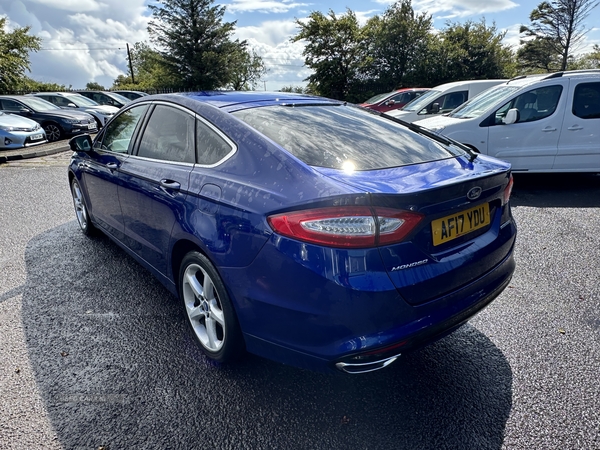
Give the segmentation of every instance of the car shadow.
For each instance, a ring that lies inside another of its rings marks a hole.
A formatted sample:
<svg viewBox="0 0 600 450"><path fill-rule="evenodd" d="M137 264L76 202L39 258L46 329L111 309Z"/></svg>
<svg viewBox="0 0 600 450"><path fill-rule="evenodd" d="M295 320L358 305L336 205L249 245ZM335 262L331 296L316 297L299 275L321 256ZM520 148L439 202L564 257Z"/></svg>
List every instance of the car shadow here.
<svg viewBox="0 0 600 450"><path fill-rule="evenodd" d="M384 448L407 449L500 449L512 404L512 371L502 352L483 334L468 324L444 339L420 351L409 354L385 370L361 375L328 375L296 369L249 355L234 365L220 367L210 363L193 342L177 300L144 269L105 237L89 239L82 235L74 221L34 237L28 244L25 254L27 277L22 297L22 315L31 365L50 421L63 448L219 448L367 449Z"/></svg>
<svg viewBox="0 0 600 450"><path fill-rule="evenodd" d="M514 185L511 200L512 206L573 208L600 207L600 174L592 173L580 173L564 174L514 174Z"/></svg>

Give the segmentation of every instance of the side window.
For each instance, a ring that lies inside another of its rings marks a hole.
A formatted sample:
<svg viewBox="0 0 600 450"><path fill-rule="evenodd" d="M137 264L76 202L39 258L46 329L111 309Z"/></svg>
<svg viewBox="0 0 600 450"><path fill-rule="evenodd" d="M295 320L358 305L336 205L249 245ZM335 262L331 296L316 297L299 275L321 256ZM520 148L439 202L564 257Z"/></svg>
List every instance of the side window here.
<svg viewBox="0 0 600 450"><path fill-rule="evenodd" d="M158 105L154 110L143 133L138 152L138 156L160 160L191 163L195 163L195 147L194 142L195 120L193 116L179 109L163 105Z"/></svg>
<svg viewBox="0 0 600 450"><path fill-rule="evenodd" d="M4 99L3 101L2 99L2 109L6 111L10 111L19 112L23 107L21 104L15 101L11 100Z"/></svg>
<svg viewBox="0 0 600 450"><path fill-rule="evenodd" d="M396 103L400 103L404 101L404 94L397 94L389 99L388 101L393 101Z"/></svg>
<svg viewBox="0 0 600 450"><path fill-rule="evenodd" d="M113 121L105 128L103 138L95 142L95 147L100 147L101 149L119 153L127 153L129 145L136 127L140 119L144 114L148 107L147 105L141 105L130 109L115 117Z"/></svg>
<svg viewBox="0 0 600 450"><path fill-rule="evenodd" d="M600 83L581 83L575 87L572 111L573 115L583 119L591 119L600 118Z"/></svg>
<svg viewBox="0 0 600 450"><path fill-rule="evenodd" d="M543 119L552 115L556 109L563 88L559 85L553 86L546 86L528 91L514 98L495 112L495 124L503 124L503 120L510 109L517 108L519 112L517 123L529 122Z"/></svg>
<svg viewBox="0 0 600 450"><path fill-rule="evenodd" d="M227 156L233 150L232 146L228 143L215 131L203 122L199 120L196 121L197 151L197 160L198 164L207 165L215 164Z"/></svg>
<svg viewBox="0 0 600 450"><path fill-rule="evenodd" d="M459 106L467 100L468 95L468 91L460 91L458 92L454 92L447 94L441 98L437 101L440 106L440 113L444 113L449 112Z"/></svg>
<svg viewBox="0 0 600 450"><path fill-rule="evenodd" d="M98 103L102 105L106 103L103 95L102 94L94 93L92 95L92 99Z"/></svg>
<svg viewBox="0 0 600 450"><path fill-rule="evenodd" d="M53 97L48 98L47 100L51 101L54 104L58 106L64 106L66 107L70 103L68 99L63 97L51 96Z"/></svg>

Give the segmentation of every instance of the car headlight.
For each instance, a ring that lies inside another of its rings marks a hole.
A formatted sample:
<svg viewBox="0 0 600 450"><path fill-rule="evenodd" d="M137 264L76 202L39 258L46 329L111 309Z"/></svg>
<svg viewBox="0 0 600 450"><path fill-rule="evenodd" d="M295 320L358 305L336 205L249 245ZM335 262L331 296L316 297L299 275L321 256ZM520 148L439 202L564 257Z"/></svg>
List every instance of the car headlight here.
<svg viewBox="0 0 600 450"><path fill-rule="evenodd" d="M0 125L0 130L8 131L11 132L9 131L14 131L15 129L16 128L12 126L8 126Z"/></svg>
<svg viewBox="0 0 600 450"><path fill-rule="evenodd" d="M81 122L81 120L77 119L70 119L66 118L61 120L64 121L62 122L73 124L80 124Z"/></svg>

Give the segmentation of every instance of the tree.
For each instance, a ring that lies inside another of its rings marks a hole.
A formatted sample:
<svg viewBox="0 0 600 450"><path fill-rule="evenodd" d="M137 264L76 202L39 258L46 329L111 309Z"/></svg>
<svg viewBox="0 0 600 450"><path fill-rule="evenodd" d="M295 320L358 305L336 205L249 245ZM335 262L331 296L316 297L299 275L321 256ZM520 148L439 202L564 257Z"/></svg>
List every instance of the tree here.
<svg viewBox="0 0 600 450"><path fill-rule="evenodd" d="M331 9L327 16L320 12L315 11L310 14L306 23L296 19L296 23L300 30L298 34L290 39L293 43L305 39L306 45L303 54L306 66L314 70L314 73L307 78L310 88L322 95L337 99L352 99L352 90L358 79L363 61L362 40L362 32L355 14L348 8L346 14L338 17Z"/></svg>
<svg viewBox="0 0 600 450"><path fill-rule="evenodd" d="M119 89L142 90L146 91L170 89L180 87L180 83L178 77L169 72L167 64L160 53L145 42L137 42L132 47L130 51L132 64L134 72L136 83L133 83L131 76L119 75L113 82L112 89Z"/></svg>
<svg viewBox="0 0 600 450"><path fill-rule="evenodd" d="M0 93L9 93L13 91L17 91L26 80L25 71L30 71L29 52L41 50L41 39L37 37L29 35L30 27L17 28L11 32L7 32L7 21L6 17L0 17Z"/></svg>
<svg viewBox="0 0 600 450"><path fill-rule="evenodd" d="M86 85L86 89L89 90L97 90L102 91L106 90L105 87L96 82L88 82Z"/></svg>
<svg viewBox="0 0 600 450"><path fill-rule="evenodd" d="M245 49L241 49L238 53L232 55L230 62L232 69L232 78L230 83L230 87L235 90L254 90L263 76L266 74L267 70L261 57L257 55L254 51L250 52Z"/></svg>
<svg viewBox="0 0 600 450"><path fill-rule="evenodd" d="M576 58L572 65L569 66L569 68L576 69L600 69L600 45L595 44L591 52L583 54Z"/></svg>
<svg viewBox="0 0 600 450"><path fill-rule="evenodd" d="M555 53L553 44L550 38L542 37L537 37L528 41L521 41L522 46L517 53L517 60L521 72L530 73L537 73L541 71L550 72L557 71L561 64L560 56Z"/></svg>
<svg viewBox="0 0 600 450"><path fill-rule="evenodd" d="M157 5L149 5L154 19L149 24L148 30L152 40L159 47L158 51L162 58L158 62L165 67L171 76L179 82L181 88L210 90L226 86L233 81L233 67L228 63L246 48L246 42L232 41L231 36L234 30L235 22L222 23L225 7L219 6L211 6L213 0L157 0Z"/></svg>
<svg viewBox="0 0 600 450"><path fill-rule="evenodd" d="M437 84L459 80L504 78L513 76L515 71L513 51L509 47L501 43L506 33L499 32L494 23L488 27L484 20L477 22L468 21L463 24L450 23L439 33L434 41L431 61L435 66L435 72L438 77Z"/></svg>
<svg viewBox="0 0 600 450"><path fill-rule="evenodd" d="M552 0L542 2L530 13L530 26L521 25L520 31L527 38L533 39L533 43L528 48L527 44L530 40L525 39L521 41L525 46L520 55L521 57L525 56L525 61L531 65L543 66L557 56L559 60L558 70L565 71L572 53L578 48L587 31L583 23L590 13L598 4L598 0ZM540 61L531 60L535 56L539 57Z"/></svg>
<svg viewBox="0 0 600 450"><path fill-rule="evenodd" d="M431 15L421 14L415 15L410 0L402 0L390 6L381 17L375 16L368 21L365 27L364 56L365 54L364 64L365 72L370 78L379 82L382 91L389 91L395 88L420 84L419 75L417 69L420 59L426 54L431 36L432 24Z"/></svg>

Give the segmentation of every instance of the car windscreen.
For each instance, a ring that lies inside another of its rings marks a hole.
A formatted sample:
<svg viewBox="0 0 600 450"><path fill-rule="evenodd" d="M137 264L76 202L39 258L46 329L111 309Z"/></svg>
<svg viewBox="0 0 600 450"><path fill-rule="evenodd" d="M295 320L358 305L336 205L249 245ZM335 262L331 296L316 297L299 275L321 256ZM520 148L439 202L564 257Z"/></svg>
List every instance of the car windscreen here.
<svg viewBox="0 0 600 450"><path fill-rule="evenodd" d="M362 103L366 104L372 104L377 103L382 100L393 94L393 92L388 92L380 94L374 96Z"/></svg>
<svg viewBox="0 0 600 450"><path fill-rule="evenodd" d="M460 148L445 145L420 135L395 122L357 107L346 105L318 105L290 106L278 105L237 110L233 114L280 145L308 165L337 169L371 170L388 168L449 158L465 154Z"/></svg>
<svg viewBox="0 0 600 450"><path fill-rule="evenodd" d="M74 94L73 95L69 95L65 97L69 100L68 101L73 103L77 106L82 107L99 106L99 104L93 100L86 97L82 95Z"/></svg>
<svg viewBox="0 0 600 450"><path fill-rule="evenodd" d="M19 100L21 102L35 111L49 111L60 110L61 108L43 99L34 97L20 97Z"/></svg>
<svg viewBox="0 0 600 450"><path fill-rule="evenodd" d="M126 104L132 101L132 100L117 93L111 92L112 93L107 93L108 96L118 101L123 104Z"/></svg>
<svg viewBox="0 0 600 450"><path fill-rule="evenodd" d="M490 108L497 104L501 103L522 87L518 86L504 85L499 85L484 91L466 102L450 113L449 116L455 118L475 118L480 116Z"/></svg>
<svg viewBox="0 0 600 450"><path fill-rule="evenodd" d="M414 100L406 104L401 110L408 111L419 111L425 107L441 93L437 90L429 90Z"/></svg>

